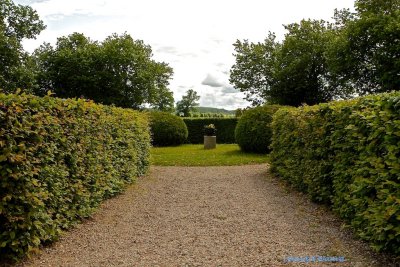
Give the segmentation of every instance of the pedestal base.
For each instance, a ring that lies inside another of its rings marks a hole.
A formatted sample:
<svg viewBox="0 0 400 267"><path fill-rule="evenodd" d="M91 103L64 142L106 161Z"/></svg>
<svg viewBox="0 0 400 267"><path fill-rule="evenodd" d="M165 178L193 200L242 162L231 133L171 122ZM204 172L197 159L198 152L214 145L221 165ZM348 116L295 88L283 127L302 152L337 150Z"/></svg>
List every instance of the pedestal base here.
<svg viewBox="0 0 400 267"><path fill-rule="evenodd" d="M216 147L216 136L204 136L204 149L215 149Z"/></svg>

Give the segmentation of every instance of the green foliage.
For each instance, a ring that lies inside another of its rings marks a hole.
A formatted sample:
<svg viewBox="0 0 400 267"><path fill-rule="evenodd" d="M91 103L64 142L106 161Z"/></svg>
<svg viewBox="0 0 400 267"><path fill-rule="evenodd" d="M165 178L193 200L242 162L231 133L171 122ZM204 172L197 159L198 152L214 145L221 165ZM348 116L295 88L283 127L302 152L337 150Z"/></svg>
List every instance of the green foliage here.
<svg viewBox="0 0 400 267"><path fill-rule="evenodd" d="M182 100L177 102L176 109L178 115L183 114L184 117L188 117L190 116L190 112L196 112L196 107L200 104L196 102L201 98L197 94L197 92L192 89L191 89L186 92L186 95L182 96Z"/></svg>
<svg viewBox="0 0 400 267"><path fill-rule="evenodd" d="M329 77L326 60L324 54L326 45L330 42L331 35L328 34L331 25L323 21L311 20L303 20L299 23L295 23L284 26L288 32L281 43L275 40L275 35L270 33L263 43L250 43L246 40L242 42L238 41L234 44L236 53L236 63L232 66L230 80L232 84L246 94L246 99L251 101L253 105L258 105L266 102L283 105L298 106L302 104L314 104L329 101L334 97L342 94L329 85Z"/></svg>
<svg viewBox="0 0 400 267"><path fill-rule="evenodd" d="M338 30L336 35L330 44L326 53L328 57L329 68L331 73L336 77L342 86L346 86L361 94L385 92L393 90L399 90L400 86L400 46L400 0L357 0L355 3L356 12L352 13L345 11L337 12L337 20Z"/></svg>
<svg viewBox="0 0 400 267"><path fill-rule="evenodd" d="M330 87L328 82L329 78L325 56L324 55L325 47L330 41L330 37L327 33L329 29L329 24L323 21L309 20L303 20L299 23L295 23L284 26L288 32L280 48L276 51L277 55L277 64L273 70L273 84L270 91L270 102L283 105L298 106L304 104L310 105L330 101L334 96L338 96L341 94L335 90L335 87Z"/></svg>
<svg viewBox="0 0 400 267"><path fill-rule="evenodd" d="M400 84L400 29L400 0L356 0L355 5L355 14L348 10L334 11L335 23L330 23L320 20L304 20L284 26L288 32L282 42L277 42L274 34L270 33L264 42L252 43L246 40L234 43L236 61L230 71L230 82L238 89L246 94L246 99L256 106L264 103L297 106L304 104L312 105L340 98L344 99L356 95L361 95L399 90Z"/></svg>
<svg viewBox="0 0 400 267"><path fill-rule="evenodd" d="M152 108L159 111L167 112L171 113L175 111L174 105L174 101L173 92L164 86L160 86L159 90L155 98L152 102L151 105Z"/></svg>
<svg viewBox="0 0 400 267"><path fill-rule="evenodd" d="M324 122L323 117L315 116L320 111L314 106L312 107L307 106L296 109L292 108L279 110L274 116L272 125L273 135L271 159L273 159L272 170L279 174L281 178L289 180L293 186L299 190L307 193L311 196L312 200L319 202L330 203L330 198L332 194L332 183L330 175L331 167L331 152L329 149L329 141L325 136L327 129L321 128ZM287 155L289 150L291 154Z"/></svg>
<svg viewBox="0 0 400 267"><path fill-rule="evenodd" d="M243 109L239 108L235 110L235 117L240 118L244 113L246 109Z"/></svg>
<svg viewBox="0 0 400 267"><path fill-rule="evenodd" d="M167 88L173 70L166 63L159 63L153 60L151 47L145 44L140 40L135 40L128 34L117 35L113 34L100 43L93 41L79 33L74 33L66 37L59 37L55 48L48 44L44 44L34 52L38 69L37 81L39 85L38 94L43 95L49 90L53 91L58 97L81 97L90 99L103 104L113 104L117 106L138 109L147 102L157 109L167 110L171 108L172 93Z"/></svg>
<svg viewBox="0 0 400 267"><path fill-rule="evenodd" d="M57 239L61 232L85 217L89 216L102 200L120 192L126 184L133 182L136 177L145 173L149 165L150 136L147 116L135 111L99 105L80 99L59 99L48 96L41 98L28 95L0 95L0 253L2 259L8 258L16 259L34 250L44 243Z"/></svg>
<svg viewBox="0 0 400 267"><path fill-rule="evenodd" d="M236 165L259 164L267 163L269 161L269 157L262 154L248 153L242 152L237 144L217 144L217 148L210 150L204 149L204 144L199 145L184 145L173 147L155 147L151 148L152 165L163 166L232 166Z"/></svg>
<svg viewBox="0 0 400 267"><path fill-rule="evenodd" d="M188 117L197 118L225 118L234 117L234 116L229 114L223 113L204 113L194 112L190 112L189 114L190 116Z"/></svg>
<svg viewBox="0 0 400 267"><path fill-rule="evenodd" d="M204 126L207 125L214 124L218 130L217 137L217 143L220 144L227 143L225 144L235 143L235 138L234 134L235 128L237 124L238 118L183 118L184 121L188 129L189 134L187 139L188 143L195 144L202 144L204 141Z"/></svg>
<svg viewBox="0 0 400 267"><path fill-rule="evenodd" d="M185 142L188 136L188 130L185 124L181 118L172 114L164 112L158 112L154 111L149 113L151 122L150 124L151 128L152 136L152 144L155 146L174 146L182 144Z"/></svg>
<svg viewBox="0 0 400 267"><path fill-rule="evenodd" d="M30 6L15 5L11 0L2 0L0 3L0 63L0 90L7 92L13 92L18 88L33 89L35 82L32 61L28 54L23 49L22 44L22 40L26 38L31 39L36 37L45 27L36 12Z"/></svg>
<svg viewBox="0 0 400 267"><path fill-rule="evenodd" d="M230 83L234 85L234 87L245 93L247 101L251 102L254 107L270 100L269 92L273 83L273 73L276 60L276 51L280 48L280 44L275 40L276 38L275 34L270 33L263 43L249 43L247 39L243 41L237 40L234 44L236 61L230 71Z"/></svg>
<svg viewBox="0 0 400 267"><path fill-rule="evenodd" d="M271 127L272 117L275 112L281 107L277 105L266 105L247 110L240 118L237 124L235 131L235 139L237 143L243 151L247 152L266 153L270 151L269 146L271 142L272 132Z"/></svg>
<svg viewBox="0 0 400 267"><path fill-rule="evenodd" d="M271 158L272 170L297 188L309 194L313 200L330 204L335 211L350 224L358 235L369 242L377 251L386 251L400 255L400 148L400 93L392 93L365 97L348 101L334 102L317 106L294 109L281 109L275 114L272 126L273 130L273 137Z"/></svg>

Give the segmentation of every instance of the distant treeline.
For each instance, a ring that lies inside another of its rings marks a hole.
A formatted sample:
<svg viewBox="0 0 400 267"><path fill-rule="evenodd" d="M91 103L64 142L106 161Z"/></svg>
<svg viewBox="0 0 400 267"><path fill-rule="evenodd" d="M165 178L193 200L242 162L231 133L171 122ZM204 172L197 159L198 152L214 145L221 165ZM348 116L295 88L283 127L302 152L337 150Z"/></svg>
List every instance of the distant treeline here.
<svg viewBox="0 0 400 267"><path fill-rule="evenodd" d="M189 117L194 117L194 118L198 117L211 118L224 118L235 117L235 114L218 113L214 113L208 112L209 113L192 112L194 113L189 113Z"/></svg>

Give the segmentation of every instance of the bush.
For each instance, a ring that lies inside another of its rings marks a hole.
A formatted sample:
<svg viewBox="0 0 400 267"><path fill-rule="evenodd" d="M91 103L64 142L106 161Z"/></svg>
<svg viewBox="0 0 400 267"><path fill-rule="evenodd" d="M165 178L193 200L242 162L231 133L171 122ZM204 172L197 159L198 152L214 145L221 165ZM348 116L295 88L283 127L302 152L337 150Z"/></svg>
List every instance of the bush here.
<svg viewBox="0 0 400 267"><path fill-rule="evenodd" d="M273 130L273 137L271 159L272 171L276 173L299 189L309 194L313 200L330 204L333 210L339 214L355 231L357 235L371 243L372 247L379 251L387 251L400 256L400 119L400 92L370 96L347 101L336 102L310 107L304 107L296 109L282 109L275 114L272 126Z"/></svg>
<svg viewBox="0 0 400 267"><path fill-rule="evenodd" d="M204 135L204 126L207 125L214 124L215 128L218 130L217 135L217 143L226 144L235 143L234 132L235 128L237 124L237 118L183 118L184 121L188 129L189 134L187 139L188 143L195 144L202 144L204 141L203 137Z"/></svg>
<svg viewBox="0 0 400 267"><path fill-rule="evenodd" d="M68 228L82 218L89 216L102 200L121 192L125 185L134 181L136 177L145 173L149 165L150 136L147 117L136 111L98 105L84 100L60 99L47 96L43 98L27 95L0 95L0 253L2 259L16 259L28 253L44 243L56 239L62 230Z"/></svg>
<svg viewBox="0 0 400 267"><path fill-rule="evenodd" d="M266 153L270 151L269 146L271 142L272 132L270 124L271 124L273 114L281 107L277 105L267 105L265 106L258 107L245 111L244 113L240 118L236 127L235 132L235 139L237 143L243 151L248 152L262 153Z"/></svg>
<svg viewBox="0 0 400 267"><path fill-rule="evenodd" d="M171 146L183 144L186 140L188 136L188 130L185 124L181 118L172 114L164 112L157 112L155 111L150 113L152 138L152 142L154 146Z"/></svg>

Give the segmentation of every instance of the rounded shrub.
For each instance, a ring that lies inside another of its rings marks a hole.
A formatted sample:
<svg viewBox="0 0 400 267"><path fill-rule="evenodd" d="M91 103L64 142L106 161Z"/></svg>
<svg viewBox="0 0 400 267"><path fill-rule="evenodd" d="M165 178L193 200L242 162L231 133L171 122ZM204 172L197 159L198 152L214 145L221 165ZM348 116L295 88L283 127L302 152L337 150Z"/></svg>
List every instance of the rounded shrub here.
<svg viewBox="0 0 400 267"><path fill-rule="evenodd" d="M152 136L152 144L155 146L171 146L183 144L186 140L188 136L188 131L187 127L182 118L172 114L164 112L150 112L150 124Z"/></svg>
<svg viewBox="0 0 400 267"><path fill-rule="evenodd" d="M269 146L271 144L272 132L271 125L272 121L272 117L274 114L281 106L277 105L265 105L248 110L241 116L235 129L235 138L236 142L244 152L266 153L270 151Z"/></svg>

